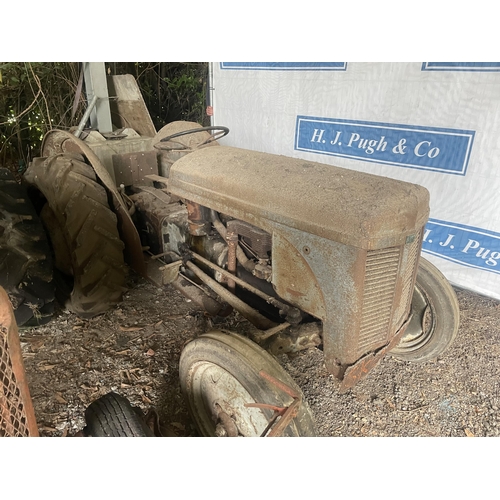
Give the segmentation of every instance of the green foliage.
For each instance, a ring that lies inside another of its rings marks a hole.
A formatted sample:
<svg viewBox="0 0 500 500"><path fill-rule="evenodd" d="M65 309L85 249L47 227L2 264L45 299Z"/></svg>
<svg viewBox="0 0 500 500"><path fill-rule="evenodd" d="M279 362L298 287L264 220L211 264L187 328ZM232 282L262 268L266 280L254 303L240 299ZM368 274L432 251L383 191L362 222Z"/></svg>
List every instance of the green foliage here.
<svg viewBox="0 0 500 500"><path fill-rule="evenodd" d="M72 109L81 68L81 63L54 63L0 62L0 165L7 166L15 170L23 170L32 158L39 155L41 142L45 133L54 128L68 130L79 123L86 108L86 99L83 91L80 99L75 117L71 117ZM186 120L208 125L208 119L205 114L206 84L208 63L136 63L105 63L108 74L133 74L137 80L155 126L158 130L167 123L177 120Z"/></svg>
<svg viewBox="0 0 500 500"><path fill-rule="evenodd" d="M206 126L210 123L205 113L206 105L206 94L208 66L206 62L179 63L171 62L159 62L155 63L105 63L110 74L131 74L135 76L157 131L166 124L178 120L194 121Z"/></svg>
<svg viewBox="0 0 500 500"><path fill-rule="evenodd" d="M42 139L46 132L53 128L68 129L82 116L84 109L80 104L76 117L71 121L71 111L79 74L79 63L47 63L9 62L0 64L0 164L6 166L24 168L32 157L39 154Z"/></svg>

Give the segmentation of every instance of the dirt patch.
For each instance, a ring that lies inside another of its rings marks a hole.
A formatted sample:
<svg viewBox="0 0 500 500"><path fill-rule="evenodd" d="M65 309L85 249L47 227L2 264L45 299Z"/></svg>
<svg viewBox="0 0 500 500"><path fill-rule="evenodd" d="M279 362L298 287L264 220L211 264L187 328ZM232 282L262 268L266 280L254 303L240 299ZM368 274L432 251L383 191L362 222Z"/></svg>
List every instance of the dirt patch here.
<svg viewBox="0 0 500 500"><path fill-rule="evenodd" d="M213 327L221 326L236 331L247 322L236 313L216 324L171 287L158 288L143 279L134 277L129 282L130 290L119 305L101 316L84 321L66 310L60 310L53 321L44 327L22 330L21 337L27 374L41 436L73 436L84 427L84 410L92 401L112 390L122 395L145 412L153 408L158 414L162 434L166 436L197 436L196 431L189 417L180 389L178 375L179 356L186 342ZM400 361L388 356L361 383L345 394L338 393L339 383L325 370L322 351L316 349L304 351L292 359L282 355L279 360L302 389L315 415L319 436L499 436L500 432L498 409L500 405L500 364L500 302L457 289L461 312L461 325L456 341L444 356L432 362L414 364Z"/></svg>

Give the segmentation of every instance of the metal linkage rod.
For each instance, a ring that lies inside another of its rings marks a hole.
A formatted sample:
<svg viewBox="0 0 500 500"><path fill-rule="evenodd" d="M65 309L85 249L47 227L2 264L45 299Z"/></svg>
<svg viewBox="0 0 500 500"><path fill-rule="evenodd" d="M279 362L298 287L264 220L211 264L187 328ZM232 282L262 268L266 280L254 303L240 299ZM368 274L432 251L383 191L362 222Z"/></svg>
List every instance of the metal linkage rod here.
<svg viewBox="0 0 500 500"><path fill-rule="evenodd" d="M285 304L239 278L230 272L220 267L196 253L190 252L191 256L196 260L202 263L218 272L228 279L233 281L241 287L253 293L275 307L286 312L287 314L291 313L296 315L300 314L299 310L291 306Z"/></svg>
<svg viewBox="0 0 500 500"><path fill-rule="evenodd" d="M266 330L276 326L276 323L263 316L256 310L234 295L212 278L205 273L192 262L188 260L185 265L190 270L205 284L220 296L223 300L229 304L259 329Z"/></svg>
<svg viewBox="0 0 500 500"><path fill-rule="evenodd" d="M75 137L79 138L90 115L97 102L98 99L97 95L94 95L83 116L77 128L73 133Z"/></svg>

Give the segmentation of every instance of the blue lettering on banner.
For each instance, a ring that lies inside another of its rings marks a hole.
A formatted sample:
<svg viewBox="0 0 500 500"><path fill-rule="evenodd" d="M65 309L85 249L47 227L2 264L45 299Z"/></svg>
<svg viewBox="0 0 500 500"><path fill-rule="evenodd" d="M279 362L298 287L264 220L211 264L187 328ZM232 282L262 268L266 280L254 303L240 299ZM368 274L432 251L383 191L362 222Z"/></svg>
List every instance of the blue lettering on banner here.
<svg viewBox="0 0 500 500"><path fill-rule="evenodd" d="M433 219L429 219L425 228L422 249L425 252L468 267L476 268L500 274L500 234L479 228Z"/></svg>
<svg viewBox="0 0 500 500"><path fill-rule="evenodd" d="M475 131L438 128L337 119L297 116L294 150L298 150L347 158L458 175L465 175L473 143Z"/></svg>
<svg viewBox="0 0 500 500"><path fill-rule="evenodd" d="M325 71L345 71L347 67L347 62L220 62L220 69L247 70L292 70Z"/></svg>
<svg viewBox="0 0 500 500"><path fill-rule="evenodd" d="M467 71L490 72L500 71L500 62L424 62L422 65L422 71Z"/></svg>

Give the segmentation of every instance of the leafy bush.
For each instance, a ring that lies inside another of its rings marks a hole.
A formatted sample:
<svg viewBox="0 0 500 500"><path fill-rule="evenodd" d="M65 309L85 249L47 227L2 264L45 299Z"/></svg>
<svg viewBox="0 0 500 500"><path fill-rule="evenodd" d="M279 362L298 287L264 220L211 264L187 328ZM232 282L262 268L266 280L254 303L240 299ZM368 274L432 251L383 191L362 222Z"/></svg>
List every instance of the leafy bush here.
<svg viewBox="0 0 500 500"><path fill-rule="evenodd" d="M0 64L0 164L7 166L18 165L21 169L25 167L32 157L38 154L43 136L49 130L53 128L67 129L81 118L84 109L81 105L71 124L71 111L79 74L79 63L25 63L9 62Z"/></svg>
<svg viewBox="0 0 500 500"><path fill-rule="evenodd" d="M56 63L0 62L0 165L6 166L14 170L22 171L33 157L39 155L41 142L45 133L54 128L66 130L78 124L82 117L87 105L84 93L80 97L74 117L72 111L82 63L60 62ZM205 115L206 82L208 63L157 63L106 63L107 74L124 74L129 73L135 76L156 128L160 129L164 124L177 120L195 121L207 126L208 119Z"/></svg>
<svg viewBox="0 0 500 500"><path fill-rule="evenodd" d="M208 119L205 114L206 104L206 88L208 69L208 63L198 62L189 63L159 62L155 63L105 63L109 74L131 74L135 76L157 131L166 124L178 120L184 120L197 122L203 125L209 125Z"/></svg>

